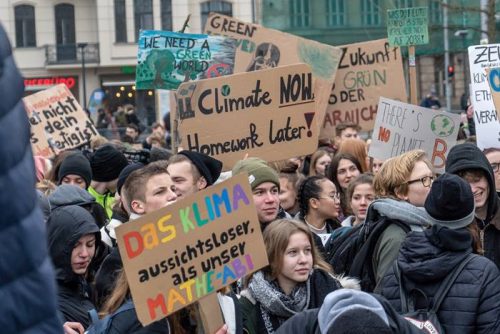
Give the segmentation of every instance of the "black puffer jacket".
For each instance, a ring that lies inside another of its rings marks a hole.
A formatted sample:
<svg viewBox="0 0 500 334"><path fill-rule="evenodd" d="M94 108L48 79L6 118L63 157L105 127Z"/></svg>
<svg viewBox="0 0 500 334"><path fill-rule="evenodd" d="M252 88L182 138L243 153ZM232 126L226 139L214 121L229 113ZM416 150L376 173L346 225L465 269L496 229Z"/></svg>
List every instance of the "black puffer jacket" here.
<svg viewBox="0 0 500 334"><path fill-rule="evenodd" d="M28 118L22 102L23 90L23 79L16 66L7 36L0 24L0 144L0 211L2 215L0 222L0 333L62 333L62 325L57 316L56 289L54 273L47 250L45 239L45 226L42 214L38 206L36 193L34 188L35 180L34 166L30 141L30 131Z"/></svg>
<svg viewBox="0 0 500 334"><path fill-rule="evenodd" d="M438 317L446 333L498 333L500 322L500 274L497 268L490 260L475 254L473 259L467 264L452 286L444 300L438 312ZM417 288L423 291L432 302L433 296L443 280L471 251L471 237L467 229L453 230L436 225L430 229L423 232L410 232L402 245L397 261L402 274L405 286L408 291ZM399 286L392 267L384 277L381 283L381 294L388 299L399 313L402 309L400 299Z"/></svg>
<svg viewBox="0 0 500 334"><path fill-rule="evenodd" d="M73 272L71 265L71 257L72 251L75 245L82 236L89 234L96 234L96 246L100 240L100 236L99 229L94 219L90 213L79 206L71 205L58 208L52 212L47 223L48 225L48 240L49 252L56 270L56 277L58 285L58 297L59 309L66 321L80 322L86 328L90 325L90 320L87 312L95 307L90 299L90 289L84 277Z"/></svg>
<svg viewBox="0 0 500 334"><path fill-rule="evenodd" d="M485 173L489 187L489 195L487 205L488 205L486 219L475 218L475 221L483 236L477 236L477 240L483 240L482 246L484 250L484 255L495 263L500 269L500 201L496 192L494 173L487 159L477 146L469 143L464 143L453 147L449 152L445 168L447 173L457 174L462 171L472 169L480 169Z"/></svg>

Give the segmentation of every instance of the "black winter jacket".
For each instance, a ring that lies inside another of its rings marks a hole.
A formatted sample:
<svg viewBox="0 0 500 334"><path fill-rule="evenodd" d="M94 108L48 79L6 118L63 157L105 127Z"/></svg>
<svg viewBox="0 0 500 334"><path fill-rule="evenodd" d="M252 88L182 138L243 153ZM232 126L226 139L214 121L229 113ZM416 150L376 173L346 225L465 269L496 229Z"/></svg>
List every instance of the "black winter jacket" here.
<svg viewBox="0 0 500 334"><path fill-rule="evenodd" d="M23 79L15 64L9 40L0 24L0 94L1 98L0 109L0 186L0 209L2 216L0 223L0 333L63 333L62 325L57 316L56 287L54 273L47 250L44 219L38 206L37 197L34 187L35 181L34 165L30 141L30 128L28 118L21 99L23 95Z"/></svg>
<svg viewBox="0 0 500 334"><path fill-rule="evenodd" d="M466 265L451 287L438 312L438 318L446 333L498 333L500 322L500 274L498 269L490 260L475 254L473 259ZM471 236L467 229L453 230L436 225L430 229L423 232L410 232L402 245L397 261L405 287L409 292L413 289L419 289L423 291L429 300L431 306L433 297L443 280L471 251ZM392 266L381 281L381 294L390 301L392 305L398 312L402 311L399 287ZM416 305L422 307L427 305L421 299Z"/></svg>
<svg viewBox="0 0 500 334"><path fill-rule="evenodd" d="M464 143L453 147L449 152L445 168L447 173L458 174L462 171L472 169L481 169L485 174L489 188L489 194L487 204L488 205L486 219L475 218L475 221L480 230L481 236L477 236L478 240L483 240L482 246L484 250L484 255L495 263L500 269L500 201L496 192L494 173L486 157L475 145L468 143Z"/></svg>
<svg viewBox="0 0 500 334"><path fill-rule="evenodd" d="M72 251L75 245L82 236L89 234L96 234L96 245L98 245L100 240L99 228L91 214L86 210L78 206L72 205L57 208L52 212L47 222L48 228L48 240L49 252L56 269L56 277L59 290L58 297L59 309L66 321L80 322L86 329L91 322L87 312L95 307L90 299L90 288L83 276L75 274L71 267L71 257Z"/></svg>

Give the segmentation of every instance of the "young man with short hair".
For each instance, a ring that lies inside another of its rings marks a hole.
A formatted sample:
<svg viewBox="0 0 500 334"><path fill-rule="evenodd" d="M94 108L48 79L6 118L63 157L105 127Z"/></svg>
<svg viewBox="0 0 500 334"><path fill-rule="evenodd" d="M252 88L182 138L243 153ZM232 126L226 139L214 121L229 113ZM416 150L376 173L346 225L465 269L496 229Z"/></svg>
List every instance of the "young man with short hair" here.
<svg viewBox="0 0 500 334"><path fill-rule="evenodd" d="M262 231L271 222L278 218L280 211L279 191L280 187L279 177L276 171L270 167L268 165L264 160L253 157L238 161L233 168L232 173L235 175L245 172L249 174L249 180L252 190L254 203L256 208L258 217Z"/></svg>
<svg viewBox="0 0 500 334"><path fill-rule="evenodd" d="M206 155L197 152L184 150L171 157L168 162L168 171L176 188L176 193L178 197L186 197L215 183L219 176L222 170L222 163L218 160Z"/></svg>
<svg viewBox="0 0 500 334"><path fill-rule="evenodd" d="M358 138L358 133L361 129L360 126L355 123L351 122L343 122L338 124L337 124L335 128L335 145L337 148L340 147L342 140L347 139L351 139Z"/></svg>
<svg viewBox="0 0 500 334"><path fill-rule="evenodd" d="M130 214L130 218L133 219L160 209L173 203L177 200L177 196L175 192L175 187L168 173L165 161L159 161L150 164L131 173L126 180L123 186L122 193L123 201L125 208Z"/></svg>
<svg viewBox="0 0 500 334"><path fill-rule="evenodd" d="M445 168L446 172L458 175L466 180L471 186L475 201L475 217L474 221L475 225L479 230L473 229L475 234L475 239L480 241L482 250L485 256L491 260L500 267L500 201L495 190L495 178L492 166L487 158L475 144L468 143L453 146L448 155Z"/></svg>
<svg viewBox="0 0 500 334"><path fill-rule="evenodd" d="M125 131L125 135L130 137L132 139L133 143L136 143L140 134L140 132L139 127L135 124L132 123L128 124Z"/></svg>

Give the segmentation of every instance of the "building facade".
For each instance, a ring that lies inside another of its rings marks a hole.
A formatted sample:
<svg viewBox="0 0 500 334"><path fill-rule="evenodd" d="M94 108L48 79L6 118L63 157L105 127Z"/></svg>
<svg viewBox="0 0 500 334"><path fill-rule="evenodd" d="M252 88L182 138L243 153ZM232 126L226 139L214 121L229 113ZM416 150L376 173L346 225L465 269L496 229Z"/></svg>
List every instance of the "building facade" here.
<svg viewBox="0 0 500 334"><path fill-rule="evenodd" d="M10 38L16 62L25 79L26 95L60 83L66 83L82 106L86 106L93 114L102 104L111 109L120 105L131 104L136 106L136 112L141 119L149 124L162 115L158 115L155 110L155 92L151 90L140 91L135 89L135 67L137 60L137 40L140 29L148 29L177 31L182 28L187 17L191 14L186 33L200 33L209 12L216 11L252 22L254 15L253 0L236 1L204 0L2 0L0 4L0 21Z"/></svg>
<svg viewBox="0 0 500 334"><path fill-rule="evenodd" d="M432 91L437 93L444 105L444 80L449 77L451 82L452 110L460 109L460 100L462 95L468 88L468 61L466 52L467 46L480 44L481 36L481 23L480 4L485 0L448 0L448 12L450 68L444 67L443 1L439 0L262 0L260 24L331 45L341 45L383 38L387 38L386 12L390 9L413 7L427 7L429 22L429 44L416 46L417 61L418 93L420 99ZM403 54L407 54L406 48L402 48ZM498 35L491 43L499 40Z"/></svg>

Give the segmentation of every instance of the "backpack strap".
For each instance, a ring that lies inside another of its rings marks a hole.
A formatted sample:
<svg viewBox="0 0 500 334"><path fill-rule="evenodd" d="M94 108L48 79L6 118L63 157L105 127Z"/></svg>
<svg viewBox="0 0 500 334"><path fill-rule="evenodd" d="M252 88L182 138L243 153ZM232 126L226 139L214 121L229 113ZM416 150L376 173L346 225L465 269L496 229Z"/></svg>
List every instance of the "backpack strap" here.
<svg viewBox="0 0 500 334"><path fill-rule="evenodd" d="M396 259L393 264L393 271L399 287L401 306L402 314L405 314L409 312L408 298L407 297L406 291L403 286L403 282L401 276L401 275L398 264Z"/></svg>
<svg viewBox="0 0 500 334"><path fill-rule="evenodd" d="M100 320L96 309L92 309L88 311L88 314L90 318L91 322L91 324L95 324Z"/></svg>
<svg viewBox="0 0 500 334"><path fill-rule="evenodd" d="M476 257L476 255L470 253L461 263L454 268L452 272L448 274L438 289L434 297L433 306L431 311L437 312L440 308L441 304L448 293L451 287L454 283L457 278L464 268L470 261Z"/></svg>
<svg viewBox="0 0 500 334"><path fill-rule="evenodd" d="M468 254L466 258L458 265L454 268L452 272L447 275L444 280L440 285L434 297L433 307L429 310L437 313L444 299L457 278L469 261L470 262L475 256L472 254ZM404 288L400 270L396 259L393 265L393 271L397 280L399 286L402 311L403 314L414 310L413 302L410 301L406 292ZM426 297L420 289L419 291Z"/></svg>

